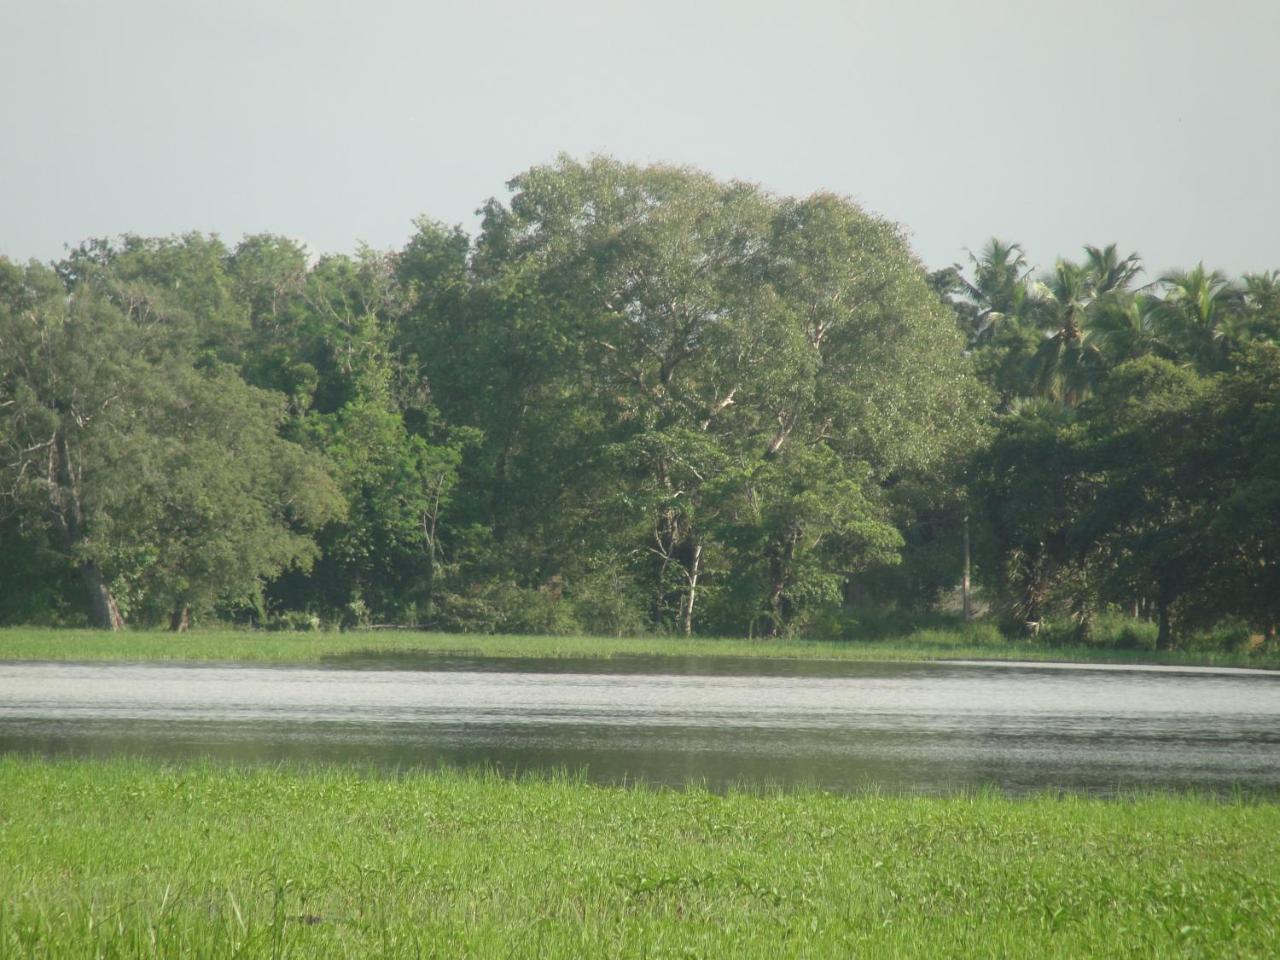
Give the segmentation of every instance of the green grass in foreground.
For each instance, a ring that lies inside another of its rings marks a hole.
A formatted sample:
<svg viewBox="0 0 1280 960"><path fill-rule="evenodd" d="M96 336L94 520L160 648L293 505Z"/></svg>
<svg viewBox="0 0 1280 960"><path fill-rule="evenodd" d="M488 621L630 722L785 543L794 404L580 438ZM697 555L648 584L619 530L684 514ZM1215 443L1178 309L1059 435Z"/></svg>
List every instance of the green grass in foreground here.
<svg viewBox="0 0 1280 960"><path fill-rule="evenodd" d="M0 956L75 957L493 956L924 957L1280 956L1280 805L1141 794L1125 800L983 795L941 798L627 790L553 779L516 781L447 772L386 778L339 769L305 771L154 766L135 761L59 762L0 758Z"/></svg>
<svg viewBox="0 0 1280 960"><path fill-rule="evenodd" d="M855 660L991 659L1125 663L1200 664L1280 668L1280 656L1203 651L1165 653L1054 646L1006 640L988 625L947 629L924 629L892 638L830 642L715 638L461 635L410 631L368 631L277 633L242 630L200 630L179 634L157 631L128 631L114 634L101 631L30 628L0 628L0 660L191 661L296 663L341 662L382 656L460 654L484 657L608 657L636 655L758 657Z"/></svg>

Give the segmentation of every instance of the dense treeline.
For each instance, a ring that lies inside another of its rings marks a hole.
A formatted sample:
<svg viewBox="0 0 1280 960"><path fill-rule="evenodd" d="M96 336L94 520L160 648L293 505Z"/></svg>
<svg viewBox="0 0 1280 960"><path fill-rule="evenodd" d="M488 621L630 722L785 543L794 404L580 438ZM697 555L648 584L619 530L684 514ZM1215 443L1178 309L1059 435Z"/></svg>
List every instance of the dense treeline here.
<svg viewBox="0 0 1280 960"><path fill-rule="evenodd" d="M1234 281L1201 265L1141 284L1139 257L1087 246L1082 262L1059 260L1049 275L1034 279L1020 247L993 240L973 262L971 278L955 267L931 275L932 282L953 307L969 340L978 373L995 390L994 433L971 459L967 486L982 523L985 582L995 590L1007 618L1032 630L1051 617L1081 641L1088 639L1098 613L1118 609L1158 624L1157 645L1170 648L1217 624L1227 642L1244 645L1258 634L1273 642L1280 611L1280 275L1273 271Z"/></svg>
<svg viewBox="0 0 1280 960"><path fill-rule="evenodd" d="M957 586L967 516L978 577L993 611L1016 630L1049 625L1083 639L1117 611L1150 623L1166 646L1225 622L1235 633L1272 635L1280 612L1280 279L1272 272L1235 283L1202 268L1139 285L1139 260L1097 248L1037 279L1017 247L993 242L970 266L926 274L895 227L832 195L788 199L684 169L563 160L516 177L509 202L489 201L476 238L424 220L402 251L318 258L279 236L250 236L233 248L205 235L87 242L56 265L0 263L0 620L11 622L186 625L192 617L268 625L403 623L461 630L840 634L867 605L926 608Z"/></svg>

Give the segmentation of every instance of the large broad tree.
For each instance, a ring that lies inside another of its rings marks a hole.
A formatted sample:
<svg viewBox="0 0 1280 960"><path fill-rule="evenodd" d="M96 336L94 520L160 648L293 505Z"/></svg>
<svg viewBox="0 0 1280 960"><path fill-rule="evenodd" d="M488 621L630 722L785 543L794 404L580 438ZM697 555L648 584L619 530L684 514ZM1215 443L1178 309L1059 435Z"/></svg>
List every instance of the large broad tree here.
<svg viewBox="0 0 1280 960"><path fill-rule="evenodd" d="M242 599L285 568L313 560L316 546L307 531L342 510L324 463L278 435L285 398L251 387L206 349L198 320L184 321L171 288L113 276L108 253L59 276L47 268L0 263L0 474L6 507L20 515L28 529L39 529L78 572L87 592L92 623L120 629L129 610L167 613L174 627L184 627L191 607Z"/></svg>
<svg viewBox="0 0 1280 960"><path fill-rule="evenodd" d="M516 177L510 204L491 202L471 260L467 308L430 298L415 319L421 338L443 348L424 351L432 384L449 384L466 370L466 391L440 391L445 412L465 418L484 432L497 535L522 543L536 576L589 568L596 556L627 557L652 598L651 617L685 632L692 630L701 601L730 588L733 570L762 570L737 626L763 614L775 630L809 598L837 596L829 584L888 556L896 537L884 493L904 477L946 459L971 437L984 399L964 357L962 339L894 225L870 216L840 196L781 199L747 183L726 183L686 168L563 160ZM446 236L437 231L410 249L454 290L460 286Z"/></svg>

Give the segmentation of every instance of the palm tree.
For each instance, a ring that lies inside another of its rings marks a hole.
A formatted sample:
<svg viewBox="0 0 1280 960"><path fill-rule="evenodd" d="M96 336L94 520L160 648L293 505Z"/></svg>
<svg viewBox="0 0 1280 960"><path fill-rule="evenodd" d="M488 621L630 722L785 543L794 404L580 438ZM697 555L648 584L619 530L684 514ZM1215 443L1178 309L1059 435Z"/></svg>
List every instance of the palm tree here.
<svg viewBox="0 0 1280 960"><path fill-rule="evenodd" d="M991 238L983 248L979 256L969 255L974 268L972 282L960 277L967 294L978 307L971 338L976 342L990 338L1002 324L1010 322L1021 324L1029 321L1032 304L1028 280L1031 272L1021 245Z"/></svg>
<svg viewBox="0 0 1280 960"><path fill-rule="evenodd" d="M1143 269L1141 259L1137 253L1131 253L1123 259L1118 256L1117 245L1113 243L1102 249L1087 244L1085 248L1086 257L1084 266L1086 273L1086 284L1093 299L1097 300L1113 295L1127 292L1134 279Z"/></svg>
<svg viewBox="0 0 1280 960"><path fill-rule="evenodd" d="M1090 319L1091 343L1097 347L1109 366L1150 354L1171 358L1173 352L1161 337L1160 316L1162 304L1159 298L1149 294L1136 293L1123 295L1114 295L1097 305Z"/></svg>
<svg viewBox="0 0 1280 960"><path fill-rule="evenodd" d="M1174 271L1161 276L1160 281L1165 287L1160 319L1164 335L1189 358L1209 368L1220 368L1245 333L1238 318L1233 319L1231 314L1239 314L1244 301L1240 290L1233 286L1221 271L1207 271L1201 263L1189 271Z"/></svg>
<svg viewBox="0 0 1280 960"><path fill-rule="evenodd" d="M1244 275L1244 304L1250 318L1250 332L1253 339L1280 339L1280 271L1273 270L1265 272Z"/></svg>
<svg viewBox="0 0 1280 960"><path fill-rule="evenodd" d="M1058 260L1052 274L1035 286L1046 329L1046 336L1032 359L1032 376L1041 395L1069 406L1076 406L1090 391L1103 372L1104 364L1098 348L1088 341L1090 332L1087 322L1087 311L1093 301L1089 268L1066 260Z"/></svg>

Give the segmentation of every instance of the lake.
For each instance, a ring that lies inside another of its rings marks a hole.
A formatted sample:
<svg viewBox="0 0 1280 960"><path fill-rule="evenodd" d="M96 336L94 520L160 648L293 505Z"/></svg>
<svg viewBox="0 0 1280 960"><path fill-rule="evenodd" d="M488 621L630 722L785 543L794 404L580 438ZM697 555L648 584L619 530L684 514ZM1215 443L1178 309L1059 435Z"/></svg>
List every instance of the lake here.
<svg viewBox="0 0 1280 960"><path fill-rule="evenodd" d="M520 771L568 770L605 783L814 786L841 792L871 788L938 793L988 786L1012 793L1056 789L1108 794L1137 787L1280 793L1280 673L1228 669L943 662L886 664L738 659L485 660L398 657L344 659L318 667L164 664L0 663L0 752L75 756L138 755L166 759L211 758L218 761L346 763L393 769L454 765Z"/></svg>

